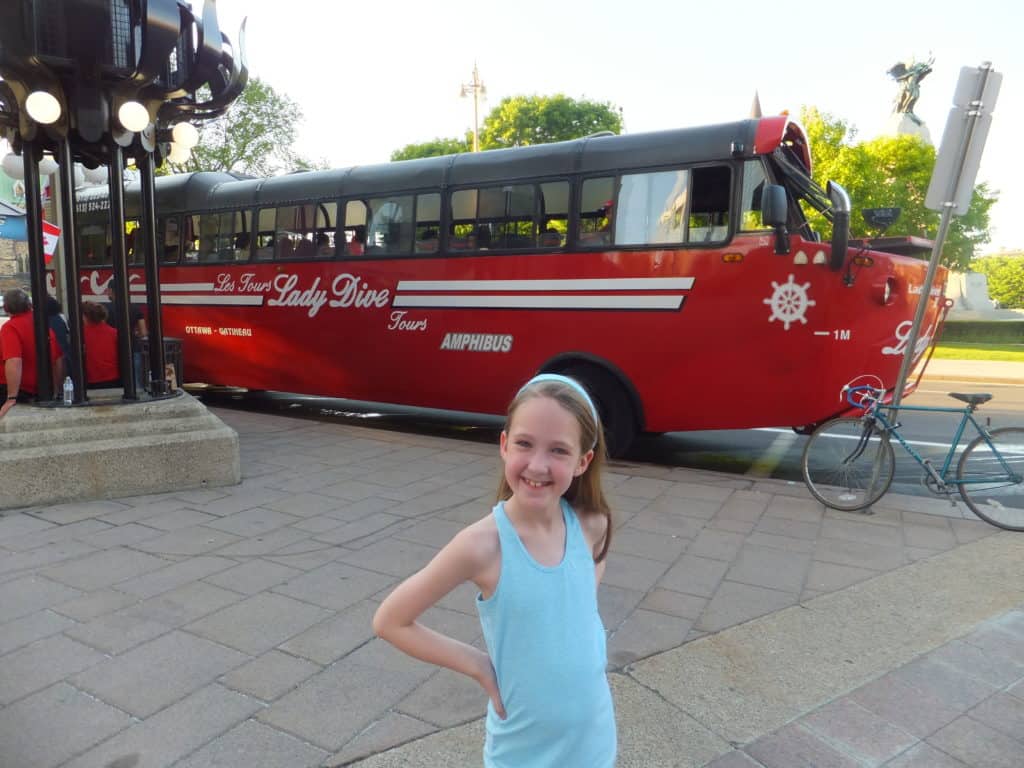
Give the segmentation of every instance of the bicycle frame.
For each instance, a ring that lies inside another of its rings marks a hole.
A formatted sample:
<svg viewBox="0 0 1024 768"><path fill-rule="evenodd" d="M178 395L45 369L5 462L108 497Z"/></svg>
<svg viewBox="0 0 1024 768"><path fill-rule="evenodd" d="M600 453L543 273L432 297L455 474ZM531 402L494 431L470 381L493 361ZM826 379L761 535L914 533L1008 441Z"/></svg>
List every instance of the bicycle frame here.
<svg viewBox="0 0 1024 768"><path fill-rule="evenodd" d="M1017 480L1001 454L992 442L989 432L974 417L973 409L969 406L962 408L935 406L910 406L902 404L897 407L878 403L868 417L879 423L885 432L893 435L910 456L932 476L944 490L946 485L958 485L959 483L949 481L948 475L959 444L968 423L972 425L977 433L982 436L993 454L998 460L1008 480ZM893 411L900 410L939 413L959 413L961 417L953 438L940 470L936 470L931 461L921 456L901 434L899 430L900 425L884 414L883 410ZM977 483L992 483L991 476L974 480L964 480L962 484Z"/></svg>

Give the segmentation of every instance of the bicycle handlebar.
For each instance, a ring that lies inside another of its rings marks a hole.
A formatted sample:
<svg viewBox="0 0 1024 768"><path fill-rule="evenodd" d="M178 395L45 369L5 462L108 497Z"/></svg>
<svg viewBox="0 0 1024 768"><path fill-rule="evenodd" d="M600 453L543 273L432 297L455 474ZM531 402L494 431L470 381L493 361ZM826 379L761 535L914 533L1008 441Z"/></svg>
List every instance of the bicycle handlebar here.
<svg viewBox="0 0 1024 768"><path fill-rule="evenodd" d="M848 389L846 393L846 398L849 404L852 406L866 410L880 403L885 394L885 390L868 385L860 385ZM857 400L853 398L859 396Z"/></svg>

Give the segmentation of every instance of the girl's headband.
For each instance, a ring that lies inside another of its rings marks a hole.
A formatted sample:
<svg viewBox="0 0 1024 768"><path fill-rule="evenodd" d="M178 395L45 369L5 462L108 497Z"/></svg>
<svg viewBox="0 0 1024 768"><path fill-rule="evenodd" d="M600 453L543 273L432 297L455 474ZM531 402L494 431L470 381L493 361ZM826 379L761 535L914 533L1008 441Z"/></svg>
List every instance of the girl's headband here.
<svg viewBox="0 0 1024 768"><path fill-rule="evenodd" d="M522 386L517 394L517 396L532 385L549 381L559 382L568 385L580 394L588 406L594 420L597 429L601 429L601 424L595 404L586 390L578 381L569 377L562 375L550 373L542 373L532 378Z"/></svg>

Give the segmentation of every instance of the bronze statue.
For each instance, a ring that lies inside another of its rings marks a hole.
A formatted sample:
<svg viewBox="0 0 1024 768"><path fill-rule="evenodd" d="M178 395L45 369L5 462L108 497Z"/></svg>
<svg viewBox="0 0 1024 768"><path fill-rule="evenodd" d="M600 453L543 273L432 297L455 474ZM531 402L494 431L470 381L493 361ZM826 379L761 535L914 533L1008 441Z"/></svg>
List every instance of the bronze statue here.
<svg viewBox="0 0 1024 768"><path fill-rule="evenodd" d="M920 82L931 72L934 61L934 56L930 56L927 62L898 62L887 72L900 85L900 91L895 101L893 110L895 114L907 114L917 125L922 125L923 121L913 113L913 109L920 96Z"/></svg>

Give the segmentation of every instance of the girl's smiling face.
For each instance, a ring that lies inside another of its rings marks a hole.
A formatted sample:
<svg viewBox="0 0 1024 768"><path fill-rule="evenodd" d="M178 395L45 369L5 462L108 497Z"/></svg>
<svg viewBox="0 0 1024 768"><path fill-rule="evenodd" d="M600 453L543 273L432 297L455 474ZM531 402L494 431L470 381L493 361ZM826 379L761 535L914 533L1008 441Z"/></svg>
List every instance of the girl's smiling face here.
<svg viewBox="0 0 1024 768"><path fill-rule="evenodd" d="M568 489L574 479L585 471L593 456L593 451L582 452L580 426L575 416L551 397L537 396L529 398L515 410L507 430L502 432L500 445L505 477L517 504L539 511L557 511L559 499Z"/></svg>

